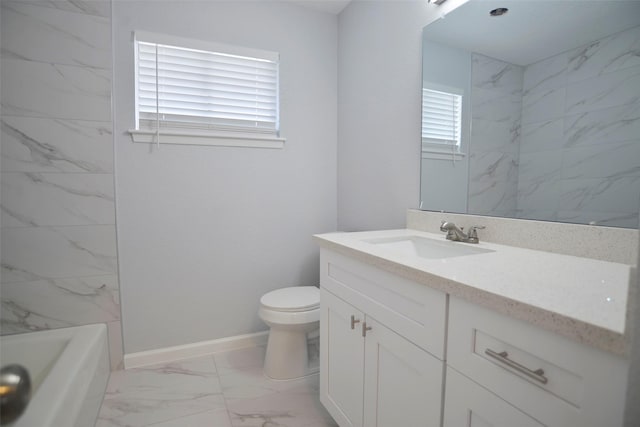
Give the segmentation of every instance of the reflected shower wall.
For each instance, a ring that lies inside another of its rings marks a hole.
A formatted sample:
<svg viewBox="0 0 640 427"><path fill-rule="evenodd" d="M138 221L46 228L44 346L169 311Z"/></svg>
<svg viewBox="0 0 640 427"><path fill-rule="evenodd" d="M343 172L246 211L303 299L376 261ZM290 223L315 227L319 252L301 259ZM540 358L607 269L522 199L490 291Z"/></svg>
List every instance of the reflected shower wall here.
<svg viewBox="0 0 640 427"><path fill-rule="evenodd" d="M468 204L469 212L484 215L515 217L517 212L518 168L522 106L522 95L524 68L516 65L473 53L472 58L472 117L469 174Z"/></svg>
<svg viewBox="0 0 640 427"><path fill-rule="evenodd" d="M523 67L477 54L472 54L472 118L469 159L468 213L477 214L580 223L596 223L600 225L637 228L640 202L640 58L634 54L640 47L640 26Z"/></svg>

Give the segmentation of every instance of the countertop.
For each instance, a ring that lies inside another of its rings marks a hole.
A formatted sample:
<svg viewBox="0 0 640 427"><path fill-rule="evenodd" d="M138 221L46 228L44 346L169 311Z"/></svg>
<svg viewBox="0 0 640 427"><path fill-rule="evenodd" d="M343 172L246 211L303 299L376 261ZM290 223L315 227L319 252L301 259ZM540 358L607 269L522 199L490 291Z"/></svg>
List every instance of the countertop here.
<svg viewBox="0 0 640 427"><path fill-rule="evenodd" d="M472 246L494 251L485 253L436 259L427 259L416 256L408 256L394 250L368 242L365 240L406 236L416 236L443 241L452 245L470 245L466 243L446 241L444 235L408 229L322 234L315 236L321 247L336 251L406 278L536 325L581 343L623 356L628 352L628 331L626 330L630 285L636 274L635 266L484 242Z"/></svg>

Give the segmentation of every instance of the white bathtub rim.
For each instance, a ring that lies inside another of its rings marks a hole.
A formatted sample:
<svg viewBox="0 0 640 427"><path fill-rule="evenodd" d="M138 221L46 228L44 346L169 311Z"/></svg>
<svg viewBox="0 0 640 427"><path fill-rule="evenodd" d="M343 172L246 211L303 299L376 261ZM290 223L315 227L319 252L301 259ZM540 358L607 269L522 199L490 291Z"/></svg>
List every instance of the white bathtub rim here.
<svg viewBox="0 0 640 427"><path fill-rule="evenodd" d="M25 413L13 423L11 427L28 427L32 426L53 427L64 425L74 425L84 400L76 397L86 395L91 378L77 378L85 374L81 368L87 365L94 369L99 360L95 353L101 342L106 342L106 324L93 324L81 326L36 332L32 334L47 334L47 339L56 338L69 340L68 344L41 385L30 401ZM80 383L75 390L73 389L76 378Z"/></svg>

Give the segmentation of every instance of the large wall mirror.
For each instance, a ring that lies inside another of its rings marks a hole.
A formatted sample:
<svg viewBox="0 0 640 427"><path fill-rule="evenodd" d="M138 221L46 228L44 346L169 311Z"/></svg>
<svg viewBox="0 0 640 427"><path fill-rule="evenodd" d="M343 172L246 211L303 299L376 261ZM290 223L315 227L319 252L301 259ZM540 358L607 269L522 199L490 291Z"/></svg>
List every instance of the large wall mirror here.
<svg viewBox="0 0 640 427"><path fill-rule="evenodd" d="M423 32L423 118L420 209L428 210L632 228L638 228L640 204L640 1L471 0L425 28Z"/></svg>

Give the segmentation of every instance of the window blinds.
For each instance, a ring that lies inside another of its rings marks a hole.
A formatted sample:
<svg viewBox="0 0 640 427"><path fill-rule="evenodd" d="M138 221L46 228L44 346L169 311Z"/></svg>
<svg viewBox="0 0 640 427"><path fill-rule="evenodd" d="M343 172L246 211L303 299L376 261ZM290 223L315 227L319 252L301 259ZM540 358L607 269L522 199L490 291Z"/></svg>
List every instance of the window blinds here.
<svg viewBox="0 0 640 427"><path fill-rule="evenodd" d="M137 40L137 108L139 129L189 128L258 133L278 135L278 60L251 57L175 46Z"/></svg>
<svg viewBox="0 0 640 427"><path fill-rule="evenodd" d="M422 139L423 143L460 147L461 123L461 112L462 96L457 94L438 91L423 88L422 109Z"/></svg>

